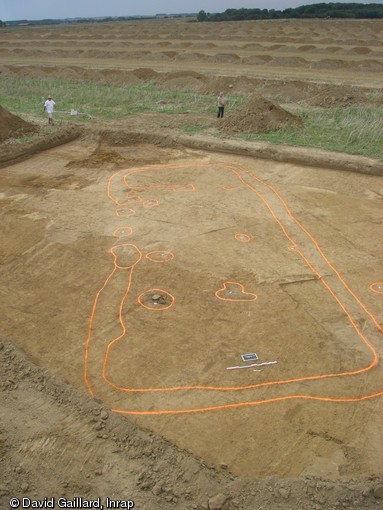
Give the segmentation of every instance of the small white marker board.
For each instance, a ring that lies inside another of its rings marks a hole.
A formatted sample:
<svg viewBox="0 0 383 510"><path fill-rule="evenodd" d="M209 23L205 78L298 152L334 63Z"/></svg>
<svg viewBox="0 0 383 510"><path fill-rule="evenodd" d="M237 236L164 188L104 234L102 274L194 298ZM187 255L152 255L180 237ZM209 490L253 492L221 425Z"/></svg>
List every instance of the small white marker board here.
<svg viewBox="0 0 383 510"><path fill-rule="evenodd" d="M248 354L242 354L241 357L243 361L251 361L259 359L256 353L250 353Z"/></svg>

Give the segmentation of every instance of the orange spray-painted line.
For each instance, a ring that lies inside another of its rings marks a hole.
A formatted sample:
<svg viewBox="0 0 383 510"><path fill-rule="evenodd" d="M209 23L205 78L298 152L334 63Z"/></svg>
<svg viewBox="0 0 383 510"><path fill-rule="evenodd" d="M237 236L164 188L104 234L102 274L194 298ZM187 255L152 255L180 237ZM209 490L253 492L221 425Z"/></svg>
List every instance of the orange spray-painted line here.
<svg viewBox="0 0 383 510"><path fill-rule="evenodd" d="M344 280L336 269L323 252L317 240L313 236L303 225L291 212L289 208L284 200L276 190L269 184L260 180L260 179L253 175L247 172L252 178L261 183L270 189L278 198L285 208L286 212L291 218L310 239L318 250L321 256L337 276L339 280L348 292L363 309L369 316L374 323L377 328L383 333L383 329L372 313L368 309L356 295Z"/></svg>
<svg viewBox="0 0 383 510"><path fill-rule="evenodd" d="M148 169L147 168L140 168L139 171L143 171ZM349 374L359 373L359 371L355 372L346 373ZM276 220L280 223L278 219ZM281 224L282 228L284 227ZM289 239L291 240L290 236ZM273 212L272 209L271 212ZM306 262L308 262L307 259ZM354 325L355 327L355 324Z"/></svg>
<svg viewBox="0 0 383 510"><path fill-rule="evenodd" d="M125 244L114 245L111 249L110 247L109 252L113 255L114 259L114 264L115 268L124 270L133 268L142 258L142 254L140 250L138 249L136 245L129 243L123 243ZM122 247L129 247L134 249L137 253L138 257L136 261L126 266L120 265L118 262L118 255L116 255L115 251Z"/></svg>
<svg viewBox="0 0 383 510"><path fill-rule="evenodd" d="M383 390L378 392L357 397L340 398L334 397L320 397L309 395L291 395L266 399L265 400L242 402L201 408L178 410L142 411L129 411L116 409L112 409L113 412L129 415L155 415L184 414L197 413L209 411L218 411L262 405L290 400L301 399L324 402L341 403L359 402L378 397L383 396Z"/></svg>
<svg viewBox="0 0 383 510"><path fill-rule="evenodd" d="M174 183L168 184L153 185L143 186L132 186L128 183L127 178L129 174L124 174L124 180L125 184L134 192L141 192L155 190L168 190L178 192L192 192L196 189L194 184L172 184ZM160 168L163 168L162 164ZM129 192L127 196L130 196Z"/></svg>
<svg viewBox="0 0 383 510"><path fill-rule="evenodd" d="M119 306L119 323L122 329L121 334L110 342L107 347L104 358L103 362L102 375L103 379L106 380L106 372L107 364L109 356L109 353L113 345L125 336L126 328L123 320L122 319L122 309L126 299L130 290L132 279L134 265L129 269L128 278L128 283L124 294Z"/></svg>
<svg viewBox="0 0 383 510"><path fill-rule="evenodd" d="M85 358L84 377L85 383L91 395L94 396L89 379L88 374L89 347L91 339L93 322L97 305L102 292L103 292L109 282L115 273L117 269L126 269L125 267L123 268L117 265L117 257L114 252L112 247L110 251L113 255L114 259L114 266L111 272L107 277L104 283L97 293L93 304L88 326L85 349ZM136 246L139 256L138 260L127 268L130 270L128 284L125 295L120 305L120 318L121 316L121 310L122 304L124 300L130 289L131 279L132 273L134 266L142 259L142 254ZM124 323L120 320L123 331L122 338L126 331Z"/></svg>
<svg viewBox="0 0 383 510"><path fill-rule="evenodd" d="M111 341L108 347L104 362L103 377L108 384L123 391L133 392L148 391L173 391L189 389L197 389L225 391L232 391L304 381L355 375L371 370L378 363L378 354L372 345L359 330L351 315L335 293L309 260L297 249L297 245L267 201L257 189L247 183L233 166L219 163L219 165L233 172L245 186L256 193L265 204L285 235L292 245L291 249L295 249L314 273L319 277L322 283L345 312L355 330L373 355L373 360L367 367L357 370L333 374L324 374L280 381L271 381L266 383L230 388L199 386L187 386L167 388L121 388L108 381L105 376L106 362L109 350L115 342L124 336L126 330L122 318L122 305L130 288L131 274L128 287L120 304L120 315L119 319L123 329L123 334ZM206 407L197 409L150 411L130 411L114 410L119 413L129 414L146 414L150 415L173 414L223 409L227 409L280 401L295 398L302 398L314 400L337 402L355 402L383 395L383 390L372 394L349 398L321 397L316 397L309 395L293 395L257 401ZM381 332L383 332L378 322L373 315L363 304L344 281L323 253L319 245L315 239L291 213L286 204L277 192L269 185L242 168L234 165L238 169L267 187L275 194L284 205L287 213L312 241L322 257L335 273L346 289L366 312ZM92 310L86 345L85 363L88 363L88 352L91 330L91 326L99 295L106 286L116 269L115 267L97 294ZM186 167L191 165L165 165L160 168L175 168ZM108 182L107 192L111 199L115 201L110 192L110 186L113 176ZM150 167L143 167L127 173L147 171ZM208 164L192 164L196 166L213 166Z"/></svg>
<svg viewBox="0 0 383 510"><path fill-rule="evenodd" d="M98 291L94 300L91 313L89 320L88 325L87 335L85 345L84 373L84 377L85 383L91 395L94 396L94 394L89 381L88 376L88 366L89 346L91 338L93 322L94 317L97 305L101 294L106 287L112 277L117 269L116 265L114 265L113 269L106 279L102 287Z"/></svg>

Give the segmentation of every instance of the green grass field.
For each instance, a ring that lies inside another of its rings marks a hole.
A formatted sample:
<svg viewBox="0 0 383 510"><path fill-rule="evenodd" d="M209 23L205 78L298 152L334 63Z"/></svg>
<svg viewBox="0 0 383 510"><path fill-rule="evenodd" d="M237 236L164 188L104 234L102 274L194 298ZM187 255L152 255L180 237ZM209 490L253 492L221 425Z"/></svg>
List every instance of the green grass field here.
<svg viewBox="0 0 383 510"><path fill-rule="evenodd" d="M310 111L302 111L300 114L303 119L303 128L287 128L281 131L257 134L251 134L241 137L249 140L260 140L297 146L322 148L331 151L338 151L381 159L383 159L383 107L349 107L347 108L338 108Z"/></svg>
<svg viewBox="0 0 383 510"><path fill-rule="evenodd" d="M90 82L76 83L38 79L14 79L0 76L0 104L9 111L22 117L33 118L42 115L44 101L48 92L56 99L58 111L69 112L72 108L87 115L75 117L76 121L87 122L117 119L142 112L163 113L176 113L189 112L215 115L215 104L211 96L185 91L163 90L156 82L148 82L144 84L120 86L116 85L103 85ZM303 120L303 128L287 128L283 130L269 133L236 135L236 138L307 147L313 147L383 159L383 106L375 107L358 107L323 109L323 110L303 108L298 112ZM227 115L246 101L245 96L231 96ZM208 128L197 124L183 127L183 132L190 134L207 132ZM214 135L221 136L217 130Z"/></svg>

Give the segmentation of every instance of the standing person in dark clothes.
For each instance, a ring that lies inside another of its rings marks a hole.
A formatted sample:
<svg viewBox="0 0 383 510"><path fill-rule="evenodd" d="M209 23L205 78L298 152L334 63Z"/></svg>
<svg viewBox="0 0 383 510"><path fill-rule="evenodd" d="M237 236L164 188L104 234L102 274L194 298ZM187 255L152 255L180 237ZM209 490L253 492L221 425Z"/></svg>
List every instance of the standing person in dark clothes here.
<svg viewBox="0 0 383 510"><path fill-rule="evenodd" d="M223 118L224 114L225 100L223 93L221 91L217 99L218 112L217 113L217 118Z"/></svg>

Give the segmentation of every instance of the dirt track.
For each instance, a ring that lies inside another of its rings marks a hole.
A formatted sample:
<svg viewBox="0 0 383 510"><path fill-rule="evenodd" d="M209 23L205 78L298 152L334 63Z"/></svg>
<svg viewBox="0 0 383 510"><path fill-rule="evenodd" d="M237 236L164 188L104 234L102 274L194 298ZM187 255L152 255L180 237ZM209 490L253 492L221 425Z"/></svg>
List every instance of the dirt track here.
<svg viewBox="0 0 383 510"><path fill-rule="evenodd" d="M119 125L104 125L78 139L1 169L1 219L5 236L1 248L3 358L6 369L2 377L2 399L7 412L1 421L8 447L4 447L2 493L6 504L13 490L42 497L59 489L70 497L84 494L136 498L137 508L207 508L207 501L221 492L233 498L223 506L210 501L210 508L325 508L378 508L383 463L381 416L383 376L377 357L382 355L382 242L382 177L295 164L219 152L207 152L158 138L156 146L128 133L122 120ZM129 128L149 126L177 139L177 127L170 118L129 119ZM277 360L277 364L253 369L227 371L227 367L242 364L240 354L256 351L260 362ZM380 62L378 32L373 21L362 32L374 57ZM128 417L113 416L84 395L86 381L93 394L109 408L130 413ZM277 23L273 26L290 46L297 43L285 32L296 25ZM22 45L44 35L44 29L13 38ZM328 33L311 34L317 44L335 44ZM16 67L13 61L7 72L38 73L38 67ZM27 401L30 428L11 426L25 416ZM225 40L209 32L215 43L201 39L201 44L222 46ZM204 412L153 415L149 412L203 410ZM45 463L44 477L32 472L35 463ZM235 35L241 49L253 34ZM174 46L181 44L160 31L157 36ZM21 348L39 368L33 367L11 344ZM85 43L95 45L93 27L89 27ZM363 74L356 82L371 86L370 75ZM160 293L165 299L161 310L152 295ZM67 471L56 465L57 457L70 464ZM335 36L339 29L330 22L325 27ZM191 454L184 453L159 439L158 435ZM86 375L84 382L84 349L87 342ZM33 63L27 52L17 58ZM347 51L346 36L337 44ZM215 468L208 470L197 459ZM194 31L193 46L199 42Z"/></svg>

